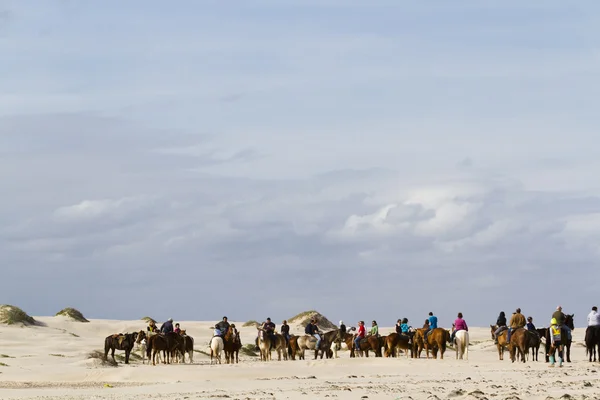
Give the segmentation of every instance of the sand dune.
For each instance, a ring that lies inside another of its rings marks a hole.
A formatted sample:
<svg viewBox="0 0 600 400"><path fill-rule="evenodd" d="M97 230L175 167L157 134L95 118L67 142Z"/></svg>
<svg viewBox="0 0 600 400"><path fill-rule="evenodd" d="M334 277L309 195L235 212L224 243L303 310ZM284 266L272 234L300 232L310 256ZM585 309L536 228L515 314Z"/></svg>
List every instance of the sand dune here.
<svg viewBox="0 0 600 400"><path fill-rule="evenodd" d="M134 357L130 366L119 363L118 367L102 366L100 360L87 358L95 350L102 350L104 339L108 334L146 329L143 321L92 320L88 323L75 322L68 317L34 317L45 326L0 325L0 399L143 399L154 398L187 399L229 398L236 399L301 399L305 398L366 399L547 399L551 398L600 399L600 363L587 363L582 343L584 328L574 330L573 363L553 369L543 362L543 349L539 362L513 363L507 358L499 362L495 346L490 339L489 328L471 328L471 344L468 362L456 360L454 351L447 351L445 360L392 358L349 358L348 352L340 352L340 359L272 362L262 363L257 358L240 354L240 365L209 365L209 357L201 353L207 351L214 322L179 322L195 340L194 364L147 366ZM255 327L240 328L243 343L253 343L256 333ZM392 328L381 328L383 334L391 332ZM235 322L239 329L244 322Z"/></svg>

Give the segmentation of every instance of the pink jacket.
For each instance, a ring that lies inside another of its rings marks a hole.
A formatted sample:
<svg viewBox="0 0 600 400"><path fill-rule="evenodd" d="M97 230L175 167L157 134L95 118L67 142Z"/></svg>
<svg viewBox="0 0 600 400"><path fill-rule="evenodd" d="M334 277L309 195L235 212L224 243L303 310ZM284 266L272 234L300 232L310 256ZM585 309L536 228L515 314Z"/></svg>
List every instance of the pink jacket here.
<svg viewBox="0 0 600 400"><path fill-rule="evenodd" d="M455 331L463 330L468 331L468 327L464 319L460 318L459 318L454 321L455 326Z"/></svg>

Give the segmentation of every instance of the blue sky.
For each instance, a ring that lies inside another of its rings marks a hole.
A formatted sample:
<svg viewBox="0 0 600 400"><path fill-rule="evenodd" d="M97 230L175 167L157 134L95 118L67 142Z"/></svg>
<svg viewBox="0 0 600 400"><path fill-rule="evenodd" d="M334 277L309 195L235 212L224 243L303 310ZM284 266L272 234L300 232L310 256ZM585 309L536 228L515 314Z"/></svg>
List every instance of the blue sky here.
<svg viewBox="0 0 600 400"><path fill-rule="evenodd" d="M498 312L518 308L544 322L558 304L549 304L550 297L581 318L598 299L592 282L599 279L600 200L597 101L600 90L600 6L593 1L570 4L560 1L505 2L293 1L181 1L175 6L156 1L61 2L0 1L0 183L0 257L7 288L2 291L0 302L14 303L34 315L51 314L66 306L75 306L92 318L136 318L147 314L178 319L239 319L284 318L313 307L334 320L376 319L385 326L404 316L419 322L433 309L447 327L460 310L472 325L493 323ZM162 300L149 307L147 300L155 295Z"/></svg>

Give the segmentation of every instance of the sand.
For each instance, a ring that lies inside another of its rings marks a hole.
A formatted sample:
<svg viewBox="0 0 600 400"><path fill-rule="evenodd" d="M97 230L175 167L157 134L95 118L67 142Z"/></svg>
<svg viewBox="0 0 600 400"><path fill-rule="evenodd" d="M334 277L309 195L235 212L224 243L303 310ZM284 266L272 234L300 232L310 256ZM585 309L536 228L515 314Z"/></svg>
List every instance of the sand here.
<svg viewBox="0 0 600 400"><path fill-rule="evenodd" d="M454 351L449 350L443 360L394 358L350 358L347 351L339 352L340 359L322 360L260 362L257 358L240 355L240 363L236 365L209 365L209 358L200 351L207 351L213 322L179 322L195 340L195 364L143 365L135 358L130 366L119 363L118 367L102 366L99 360L87 358L89 353L103 348L104 339L108 334L146 329L143 321L92 320L88 323L73 322L63 317L35 317L44 327L0 326L0 364L0 391L0 399L215 399L220 398L243 399L390 399L548 399L553 398L600 399L600 363L588 363L583 345L584 328L575 329L571 363L561 368L550 368L544 362L542 345L539 362L511 363L507 353L504 361L499 361L497 351L490 338L489 328L471 328L471 343L468 360L456 360ZM254 328L241 328L243 322L235 322L241 332L243 344L253 343L256 333ZM393 330L380 328L382 335Z"/></svg>

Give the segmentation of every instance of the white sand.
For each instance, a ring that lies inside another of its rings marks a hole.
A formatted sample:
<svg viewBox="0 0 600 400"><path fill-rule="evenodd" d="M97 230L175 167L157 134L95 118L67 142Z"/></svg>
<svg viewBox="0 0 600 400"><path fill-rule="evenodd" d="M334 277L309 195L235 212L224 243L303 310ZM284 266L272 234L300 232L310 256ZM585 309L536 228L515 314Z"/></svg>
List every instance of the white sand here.
<svg viewBox="0 0 600 400"><path fill-rule="evenodd" d="M154 398L187 399L227 398L238 399L303 399L307 398L364 399L444 399L448 398L471 399L536 399L559 398L566 394L578 399L600 399L600 363L588 363L582 343L584 328L575 329L571 363L561 368L550 368L544 362L542 345L539 362L511 363L507 353L504 361L499 361L496 349L490 338L489 328L471 328L471 344L468 362L456 360L454 351L448 350L445 360L393 358L349 358L348 352L340 352L340 359L328 360L284 361L260 362L256 358L240 355L240 363L236 365L209 365L209 358L199 352L195 353L193 365L185 364L147 366L136 360L130 366L120 363L118 367L102 367L97 360L87 358L90 352L103 349L104 338L112 333L137 331L146 327L143 321L92 320L88 323L71 322L63 317L34 317L48 326L44 327L0 326L0 354L9 356L0 359L6 366L0 366L0 399L145 399ZM213 322L184 322L180 324L195 340L195 350L207 350ZM242 322L235 325L241 330L243 344L253 343L256 333L254 328L242 328ZM384 335L392 329L380 329Z"/></svg>

